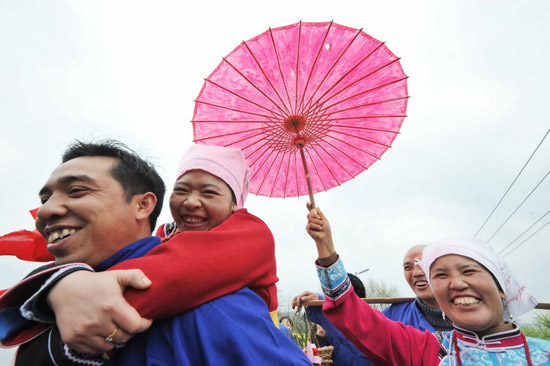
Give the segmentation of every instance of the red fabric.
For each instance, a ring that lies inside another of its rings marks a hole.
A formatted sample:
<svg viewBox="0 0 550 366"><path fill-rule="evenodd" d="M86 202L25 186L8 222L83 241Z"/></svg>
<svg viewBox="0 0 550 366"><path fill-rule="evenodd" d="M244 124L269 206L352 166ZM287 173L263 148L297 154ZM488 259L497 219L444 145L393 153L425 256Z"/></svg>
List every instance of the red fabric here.
<svg viewBox="0 0 550 366"><path fill-rule="evenodd" d="M36 231L21 230L0 236L0 255L13 255L22 260L44 262L50 261L54 260L54 256L47 251L47 241ZM29 211L33 218L36 220L38 208Z"/></svg>
<svg viewBox="0 0 550 366"><path fill-rule="evenodd" d="M125 293L126 299L145 317L158 319L171 316L191 309L211 300L238 290L247 286L265 301L270 311L276 310L278 305L276 283L278 279L276 274L275 248L273 235L265 223L255 216L248 213L245 208L234 213L220 225L209 231L191 231L178 233L144 257L129 260L114 266L109 270L139 268L151 279L152 285L147 291L128 289Z"/></svg>
<svg viewBox="0 0 550 366"><path fill-rule="evenodd" d="M22 260L44 262L50 261L54 260L54 256L46 250L47 242L37 231L21 230L0 236L0 255L13 255Z"/></svg>
<svg viewBox="0 0 550 366"><path fill-rule="evenodd" d="M439 362L438 354L440 347L437 338L428 331L423 332L400 322L395 322L387 318L379 311L373 309L350 289L347 293L335 302L327 298L323 305L323 311L331 323L335 325L343 334L349 340L372 362L382 365L398 365L402 366L411 365L436 366Z"/></svg>

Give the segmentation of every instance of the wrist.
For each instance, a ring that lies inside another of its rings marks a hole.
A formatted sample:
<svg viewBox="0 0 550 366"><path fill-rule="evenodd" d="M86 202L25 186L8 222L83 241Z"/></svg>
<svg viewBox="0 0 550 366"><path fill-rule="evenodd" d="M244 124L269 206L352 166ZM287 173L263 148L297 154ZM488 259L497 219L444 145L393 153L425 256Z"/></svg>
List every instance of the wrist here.
<svg viewBox="0 0 550 366"><path fill-rule="evenodd" d="M318 262L320 266L326 267L330 266L335 263L338 259L338 254L335 252L331 252L333 253L329 254L326 256L321 257L321 254L318 258Z"/></svg>

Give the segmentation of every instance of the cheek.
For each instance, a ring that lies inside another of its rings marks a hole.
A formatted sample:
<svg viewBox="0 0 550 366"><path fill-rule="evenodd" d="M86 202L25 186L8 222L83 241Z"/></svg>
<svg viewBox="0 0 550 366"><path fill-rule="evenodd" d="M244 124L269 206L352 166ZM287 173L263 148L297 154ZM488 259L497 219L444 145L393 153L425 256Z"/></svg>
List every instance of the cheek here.
<svg viewBox="0 0 550 366"><path fill-rule="evenodd" d="M172 195L170 196L169 205L171 211L177 210L180 206L181 207L183 199L182 198L175 195Z"/></svg>

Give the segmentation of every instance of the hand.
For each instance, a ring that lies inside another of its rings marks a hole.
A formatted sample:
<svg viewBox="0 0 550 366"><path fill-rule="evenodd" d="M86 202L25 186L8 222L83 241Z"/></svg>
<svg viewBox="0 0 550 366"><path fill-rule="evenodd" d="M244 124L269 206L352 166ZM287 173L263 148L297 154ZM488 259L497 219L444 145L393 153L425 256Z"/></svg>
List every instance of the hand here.
<svg viewBox="0 0 550 366"><path fill-rule="evenodd" d="M314 240L316 244L319 258L325 258L335 253L329 221L324 215L319 207L311 209L311 203L307 203L307 207L310 212L307 214L308 223L306 227L306 231Z"/></svg>
<svg viewBox="0 0 550 366"><path fill-rule="evenodd" d="M296 311L297 313L301 311L301 309L305 302L317 300L319 300L319 297L317 293L309 291L305 291L299 295L295 296L292 300L291 305L292 309L297 308Z"/></svg>
<svg viewBox="0 0 550 366"><path fill-rule="evenodd" d="M124 344L135 334L146 330L152 325L152 320L142 318L136 310L128 304L122 295L125 288L129 286L138 289L147 289L151 283L141 270L127 270L109 271L98 273L83 271L79 271L69 274L55 285L47 296L48 303L56 315L56 320L63 342L73 349L83 354L98 354L112 350L115 344ZM115 330L118 326L118 330L111 343L104 339Z"/></svg>

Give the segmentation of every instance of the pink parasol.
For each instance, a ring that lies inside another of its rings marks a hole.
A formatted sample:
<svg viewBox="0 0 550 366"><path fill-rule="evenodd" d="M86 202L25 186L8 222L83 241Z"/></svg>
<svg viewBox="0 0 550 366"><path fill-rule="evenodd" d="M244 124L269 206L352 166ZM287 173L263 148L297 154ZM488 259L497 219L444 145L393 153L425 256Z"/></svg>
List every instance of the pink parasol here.
<svg viewBox="0 0 550 366"><path fill-rule="evenodd" d="M299 23L269 30L248 41L243 42L226 57L206 80L196 100L193 122L195 143L236 147L242 150L251 169L250 192L271 197L289 197L309 194L313 205L313 193L327 190L354 177L379 159L390 146L398 133L405 116L408 97L406 79L398 58L382 43L362 31L333 23Z"/></svg>

